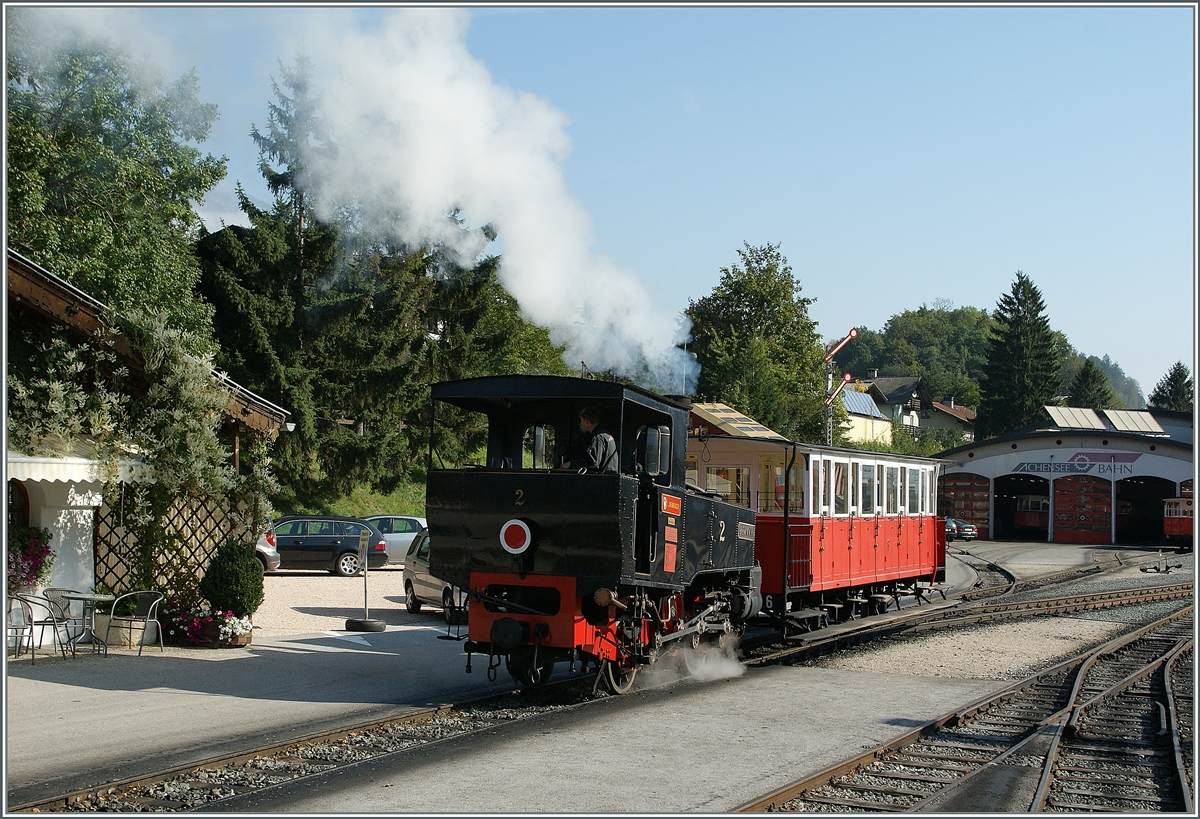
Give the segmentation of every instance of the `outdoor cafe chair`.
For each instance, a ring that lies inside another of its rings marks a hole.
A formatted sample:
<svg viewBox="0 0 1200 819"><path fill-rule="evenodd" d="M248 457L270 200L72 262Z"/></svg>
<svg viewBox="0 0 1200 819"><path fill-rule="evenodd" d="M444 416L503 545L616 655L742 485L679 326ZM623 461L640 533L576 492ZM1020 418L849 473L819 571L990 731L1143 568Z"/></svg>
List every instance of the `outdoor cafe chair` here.
<svg viewBox="0 0 1200 819"><path fill-rule="evenodd" d="M6 651L8 640L15 640L14 649L14 658L19 657L23 646L28 644L32 660L33 642L33 620L32 607L25 601L14 596L9 599L6 615Z"/></svg>
<svg viewBox="0 0 1200 819"><path fill-rule="evenodd" d="M108 636L112 629L127 629L129 634L129 644L132 648L134 626L141 624L143 636L150 621L156 618L157 608L163 597L162 592L151 590L144 590L122 594L115 599L112 605L112 611L105 634L105 643L108 644ZM135 600L135 613L131 616L117 616L123 601L128 599ZM161 651L165 652L161 627L155 626ZM142 652L143 640L139 637L138 654Z"/></svg>
<svg viewBox="0 0 1200 819"><path fill-rule="evenodd" d="M43 596L58 608L56 613L60 622L66 623L72 646L73 654L75 653L76 641L87 632L88 624L82 612L76 616L72 611L72 601L63 596L67 594L79 592L73 589L51 587L43 590Z"/></svg>
<svg viewBox="0 0 1200 819"><path fill-rule="evenodd" d="M33 630L38 628L36 644L39 648L44 641L45 629L50 628L52 636L52 651L55 647L60 650L65 660L66 653L65 649L70 636L67 626L57 617L56 606L47 599L36 595L25 595L19 594L15 596L29 609L31 630L30 639L31 663L35 664Z"/></svg>

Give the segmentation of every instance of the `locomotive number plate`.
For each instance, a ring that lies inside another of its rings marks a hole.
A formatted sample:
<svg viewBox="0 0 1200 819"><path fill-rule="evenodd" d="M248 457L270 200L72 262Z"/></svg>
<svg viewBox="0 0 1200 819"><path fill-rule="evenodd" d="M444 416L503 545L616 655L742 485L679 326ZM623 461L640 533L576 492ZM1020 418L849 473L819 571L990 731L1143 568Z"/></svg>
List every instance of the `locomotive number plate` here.
<svg viewBox="0 0 1200 819"><path fill-rule="evenodd" d="M755 538L755 524L740 522L738 524L738 538L741 540L746 540L753 541Z"/></svg>

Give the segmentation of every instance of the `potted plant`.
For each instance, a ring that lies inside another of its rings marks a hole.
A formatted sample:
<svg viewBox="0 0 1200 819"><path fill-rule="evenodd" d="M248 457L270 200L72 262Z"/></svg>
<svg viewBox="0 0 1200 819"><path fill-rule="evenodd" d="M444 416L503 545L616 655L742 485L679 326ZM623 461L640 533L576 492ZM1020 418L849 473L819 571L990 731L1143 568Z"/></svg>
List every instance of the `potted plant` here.
<svg viewBox="0 0 1200 819"><path fill-rule="evenodd" d="M22 591L33 591L48 584L55 556L50 547L51 533L46 528L13 526L8 529L7 540L7 588L10 595Z"/></svg>
<svg viewBox="0 0 1200 819"><path fill-rule="evenodd" d="M264 599L263 570L251 547L231 539L219 546L199 585L199 591L210 604L211 608L187 613L183 630L189 640L195 635L213 645L228 646L243 646L251 643L251 618Z"/></svg>

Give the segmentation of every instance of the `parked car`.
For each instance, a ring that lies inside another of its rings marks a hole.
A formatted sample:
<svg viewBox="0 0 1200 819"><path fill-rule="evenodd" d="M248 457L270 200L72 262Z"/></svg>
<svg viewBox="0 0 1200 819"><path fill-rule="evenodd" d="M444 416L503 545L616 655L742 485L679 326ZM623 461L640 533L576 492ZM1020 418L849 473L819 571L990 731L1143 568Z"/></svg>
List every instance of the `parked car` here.
<svg viewBox="0 0 1200 819"><path fill-rule="evenodd" d="M946 522L947 526L947 542L951 541L955 539L959 539L967 541L972 541L976 539L978 535L976 526L961 519L947 518ZM951 535L951 526L954 526L953 538Z"/></svg>
<svg viewBox="0 0 1200 819"><path fill-rule="evenodd" d="M257 552L262 555L266 547L276 549L279 560L276 568L289 569L325 569L345 577L356 575L360 570L359 551L359 535L364 528L368 531L368 568L378 568L388 564L389 554L387 544L382 533L367 521L353 518L330 516L288 516L278 520L259 540Z"/></svg>
<svg viewBox="0 0 1200 819"><path fill-rule="evenodd" d="M266 531L258 540L256 544L256 557L262 565L264 573L273 572L280 566L280 556L276 548L275 535L268 521L268 527Z"/></svg>
<svg viewBox="0 0 1200 819"><path fill-rule="evenodd" d="M448 624L457 624L467 605L458 588L432 576L429 571L430 536L427 529L422 529L414 540L405 557L403 576L407 612L418 613L424 603L438 604L439 600ZM461 607L457 604L462 601Z"/></svg>
<svg viewBox="0 0 1200 819"><path fill-rule="evenodd" d="M427 524L425 517L398 515L374 515L363 518L382 532L388 545L389 554L392 562L402 566L409 549L421 531L426 528Z"/></svg>

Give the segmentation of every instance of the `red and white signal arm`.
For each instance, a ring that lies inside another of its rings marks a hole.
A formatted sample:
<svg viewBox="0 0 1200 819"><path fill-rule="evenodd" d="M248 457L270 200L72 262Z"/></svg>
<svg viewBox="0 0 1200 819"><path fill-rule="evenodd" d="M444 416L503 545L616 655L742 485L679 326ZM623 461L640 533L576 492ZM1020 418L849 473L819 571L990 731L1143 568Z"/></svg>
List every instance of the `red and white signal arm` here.
<svg viewBox="0 0 1200 819"><path fill-rule="evenodd" d="M513 519L506 522L501 528L499 537L501 545L509 554L518 555L526 551L532 543L532 534L528 525L524 521Z"/></svg>

